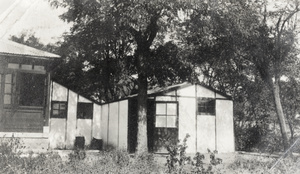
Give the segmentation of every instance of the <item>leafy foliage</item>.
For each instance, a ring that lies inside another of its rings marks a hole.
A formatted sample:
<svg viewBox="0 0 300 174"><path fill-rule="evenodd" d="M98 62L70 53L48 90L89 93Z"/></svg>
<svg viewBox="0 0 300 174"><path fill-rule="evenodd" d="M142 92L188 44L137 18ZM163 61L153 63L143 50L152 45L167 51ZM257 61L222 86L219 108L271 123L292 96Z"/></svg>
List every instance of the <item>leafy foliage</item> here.
<svg viewBox="0 0 300 174"><path fill-rule="evenodd" d="M205 83L215 88L232 95L236 105L235 109L236 117L236 126L240 126L241 120L249 126L243 128L245 132L255 133L252 136L264 137L268 129L270 123L277 119L272 116L275 114L279 120L280 130L282 137L282 142L285 149L288 148L288 139L284 113L281 102L283 94L280 97L281 78L285 75L291 77L290 73L297 76L294 72L293 68L288 67L298 67L296 43L296 33L295 22L292 17L299 11L298 5L298 1L293 1L283 8L269 13L266 7L266 1L233 1L227 2L207 2L194 8L187 23L189 23L186 34L186 45L192 61L199 66L199 72L205 75L201 80ZM240 142L245 142L249 137L252 143L257 143L256 139L248 136ZM269 101L273 101L271 105Z"/></svg>
<svg viewBox="0 0 300 174"><path fill-rule="evenodd" d="M206 166L206 164L202 161L206 158L205 157L204 155L198 152L196 153L194 158L192 160L191 157L186 155L187 143L186 145L187 140L189 137L188 133L180 145L180 143L176 145L172 144L166 144L166 147L168 152L167 161L165 165L167 166L167 173L177 173L181 174L186 173L209 174L215 173L213 169L213 167L222 163L222 159L216 157L215 155L218 151L211 152L209 149L208 151L210 158L210 162L208 166Z"/></svg>
<svg viewBox="0 0 300 174"><path fill-rule="evenodd" d="M141 72L146 75L151 85L167 85L171 83L178 83L186 79L191 71L188 66L183 64L183 57L179 57L177 46L173 43L164 43L166 33L172 31L178 21L177 17L177 10L180 6L180 3L175 1L98 1L93 0L85 1L58 1L54 0L50 3L55 6L64 6L69 10L61 16L63 20L74 23L71 31L71 35L65 36L65 40L61 48L60 55L65 58L65 64L62 64L56 74L55 79L64 84L65 82L69 86L90 96L93 95L100 100L108 101L114 99L126 96L137 91L137 79L133 77ZM146 57L145 60L138 60L141 53Z"/></svg>

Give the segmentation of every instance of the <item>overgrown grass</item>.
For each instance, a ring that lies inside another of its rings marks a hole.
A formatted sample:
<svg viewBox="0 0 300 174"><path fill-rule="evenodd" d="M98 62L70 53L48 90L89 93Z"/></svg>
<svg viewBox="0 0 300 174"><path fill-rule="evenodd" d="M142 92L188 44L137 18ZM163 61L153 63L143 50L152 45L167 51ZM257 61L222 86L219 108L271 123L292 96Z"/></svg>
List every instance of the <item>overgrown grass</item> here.
<svg viewBox="0 0 300 174"><path fill-rule="evenodd" d="M208 164L203 163L203 155L197 153L193 159L189 158L185 153L186 145L172 146L169 150L169 154L164 164L159 164L154 158L153 154L147 154L133 155L121 150L102 151L95 154L88 154L84 151L76 150L69 154L69 160L64 160L56 153L51 152L39 154L30 153L25 155L19 150L23 148L20 140L16 138L6 138L0 140L0 173L17 174L21 173L40 174L65 173L69 174L84 173L101 173L116 174L114 173L129 174L133 173L136 174L141 173L145 174L166 173L174 173L178 174L189 173L205 173L209 174L216 173L267 173L277 174L286 173L300 173L300 158L295 157L289 157L282 160L270 171L270 167L274 164L276 159L261 156L237 155L234 162L230 164L220 164L220 160L211 151L210 160ZM222 159L224 163L227 159Z"/></svg>
<svg viewBox="0 0 300 174"><path fill-rule="evenodd" d="M118 150L106 151L102 151L99 153L93 155L87 156L85 151L75 150L69 154L69 158L67 161L62 159L57 153L48 152L36 155L32 153L25 155L20 149L22 148L21 143L18 138L6 138L0 140L0 173L16 174L21 173L39 174L52 173L68 173L72 174L79 173L112 173L110 174L120 173L124 174L141 173L145 174L150 173L160 173L161 169L155 162L152 154L131 155L127 152Z"/></svg>

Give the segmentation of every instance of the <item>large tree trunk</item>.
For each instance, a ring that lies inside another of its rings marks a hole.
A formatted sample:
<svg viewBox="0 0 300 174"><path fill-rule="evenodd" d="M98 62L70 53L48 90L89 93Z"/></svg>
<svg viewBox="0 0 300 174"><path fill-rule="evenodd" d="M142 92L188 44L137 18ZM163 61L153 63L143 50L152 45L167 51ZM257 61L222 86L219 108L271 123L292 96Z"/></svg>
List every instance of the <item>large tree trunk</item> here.
<svg viewBox="0 0 300 174"><path fill-rule="evenodd" d="M142 59L146 58L140 54L139 59L138 86L138 94L137 98L138 102L138 126L137 141L137 145L136 150L137 154L142 154L140 153L148 152L148 146L147 127L147 91L148 85L147 80L147 76L145 68L144 60Z"/></svg>
<svg viewBox="0 0 300 174"><path fill-rule="evenodd" d="M284 149L285 150L287 150L289 148L289 144L288 137L286 121L284 115L281 102L280 95L279 81L276 77L274 83L272 83L273 89L272 88L273 94L275 105L277 115L280 125L281 132L283 141Z"/></svg>

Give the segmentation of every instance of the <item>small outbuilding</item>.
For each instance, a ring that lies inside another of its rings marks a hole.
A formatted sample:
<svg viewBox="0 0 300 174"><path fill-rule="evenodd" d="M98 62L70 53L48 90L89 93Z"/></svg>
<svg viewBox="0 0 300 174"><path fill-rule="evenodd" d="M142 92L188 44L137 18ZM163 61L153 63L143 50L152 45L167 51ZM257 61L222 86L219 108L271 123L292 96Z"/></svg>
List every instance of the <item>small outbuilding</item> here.
<svg viewBox="0 0 300 174"><path fill-rule="evenodd" d="M212 150L216 150L220 153L234 152L235 148L234 141L233 110L233 103L230 97L226 95L202 85L186 83L148 91L148 109L147 121L148 147L150 151L157 153L166 153L165 142L176 144L179 140L183 140L188 133L190 136L187 141L187 152L192 153L199 152L206 153L207 149ZM103 142L104 148L111 147L122 149L126 149L131 152L135 151L137 143L137 96L133 95L125 99L101 105L101 135Z"/></svg>

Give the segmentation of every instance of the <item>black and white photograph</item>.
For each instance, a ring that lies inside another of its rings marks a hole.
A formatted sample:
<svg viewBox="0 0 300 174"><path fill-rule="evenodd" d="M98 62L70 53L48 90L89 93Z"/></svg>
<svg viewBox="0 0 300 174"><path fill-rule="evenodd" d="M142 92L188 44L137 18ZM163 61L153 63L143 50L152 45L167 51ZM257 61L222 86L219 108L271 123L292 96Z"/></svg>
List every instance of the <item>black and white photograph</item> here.
<svg viewBox="0 0 300 174"><path fill-rule="evenodd" d="M9 174L157 174L300 174L300 0L0 0L0 173Z"/></svg>

